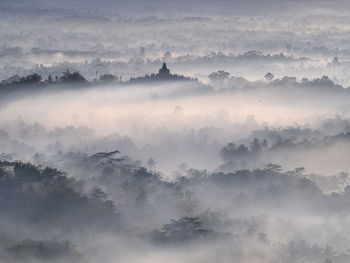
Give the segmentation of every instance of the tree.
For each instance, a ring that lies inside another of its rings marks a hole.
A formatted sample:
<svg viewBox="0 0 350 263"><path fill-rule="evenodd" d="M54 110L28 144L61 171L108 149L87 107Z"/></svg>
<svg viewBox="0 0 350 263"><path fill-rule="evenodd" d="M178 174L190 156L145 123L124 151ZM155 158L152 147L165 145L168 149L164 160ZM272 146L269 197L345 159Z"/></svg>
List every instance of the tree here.
<svg viewBox="0 0 350 263"><path fill-rule="evenodd" d="M78 72L74 72L72 73L68 70L66 70L60 78L61 82L66 83L81 83L86 82L86 79Z"/></svg>
<svg viewBox="0 0 350 263"><path fill-rule="evenodd" d="M48 79L48 83L52 83L53 81L51 74L49 74Z"/></svg>
<svg viewBox="0 0 350 263"><path fill-rule="evenodd" d="M38 84L42 79L42 77L38 74L34 73L36 74L27 75L26 77L22 77L19 82L22 84Z"/></svg>
<svg viewBox="0 0 350 263"><path fill-rule="evenodd" d="M220 89L222 86L223 82L229 79L230 75L231 74L227 72L222 70L218 70L220 71L214 72L212 73L208 76L211 81L215 82L219 82L220 84Z"/></svg>
<svg viewBox="0 0 350 263"><path fill-rule="evenodd" d="M272 73L268 72L267 74L266 72L265 79L268 81L272 81L274 79L274 75Z"/></svg>
<svg viewBox="0 0 350 263"><path fill-rule="evenodd" d="M269 163L265 165L265 170L273 173L278 173L282 171L282 166L278 164Z"/></svg>
<svg viewBox="0 0 350 263"><path fill-rule="evenodd" d="M16 259L23 261L27 261L28 257L32 257L41 261L62 260L66 261L67 260L77 262L81 262L82 257L76 250L75 246L71 242L67 240L63 242L51 241L37 241L29 239L26 239L21 242L14 245L7 249L7 252Z"/></svg>
<svg viewBox="0 0 350 263"><path fill-rule="evenodd" d="M104 75L100 76L100 81L109 82L118 81L119 79L119 77L112 74L102 74Z"/></svg>
<svg viewBox="0 0 350 263"><path fill-rule="evenodd" d="M254 138L250 146L250 148L251 152L258 153L262 151L263 147L258 138Z"/></svg>
<svg viewBox="0 0 350 263"><path fill-rule="evenodd" d="M162 228L162 233L165 239L169 241L176 241L180 242L189 241L193 239L202 238L208 235L211 231L204 228L202 223L199 217L189 217L185 216L178 220L171 220L171 223L165 224Z"/></svg>

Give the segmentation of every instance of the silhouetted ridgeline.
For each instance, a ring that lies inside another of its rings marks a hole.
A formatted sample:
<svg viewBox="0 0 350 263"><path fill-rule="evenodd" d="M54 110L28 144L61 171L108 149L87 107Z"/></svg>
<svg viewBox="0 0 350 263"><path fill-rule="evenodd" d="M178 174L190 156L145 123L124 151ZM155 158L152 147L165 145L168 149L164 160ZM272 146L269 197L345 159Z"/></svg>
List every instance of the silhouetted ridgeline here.
<svg viewBox="0 0 350 263"><path fill-rule="evenodd" d="M158 74L147 75L143 77L131 78L129 81L123 82L120 77L112 74L105 74L99 76L98 80L96 77L93 81L89 81L82 75L78 71L72 72L68 70L64 71L63 75L54 77L50 75L44 80L42 76L38 74L34 73L30 75L23 77L16 75L4 80L0 83L0 87L2 91L18 91L24 88L34 88L34 89L47 87L67 85L72 86L89 86L114 83L147 83L151 81L199 81L196 79L194 79L175 74L171 74L165 63L164 63Z"/></svg>
<svg viewBox="0 0 350 263"><path fill-rule="evenodd" d="M67 69L59 78L58 76L52 77L50 74L47 79L43 80L43 77L40 75L35 73L24 77L20 77L17 75L11 77L7 79L2 81L0 85L2 91L7 91L20 90L24 88L41 88L50 86L65 85L69 85L84 86L97 82L97 79L92 82L87 81L85 77L78 72L71 72ZM111 81L114 81L119 78L115 76L110 74L105 74L107 75L102 75L98 81L100 83Z"/></svg>
<svg viewBox="0 0 350 263"><path fill-rule="evenodd" d="M46 80L40 75L36 73L22 77L16 75L4 80L0 84L0 93L2 96L18 92L23 92L45 90L56 90L66 88L81 88L101 86L111 84L117 85L162 83L167 82L194 84L195 89L189 90L189 94L201 94L204 92L213 92L215 87L216 92L223 92L228 91L230 92L243 90L255 92L258 90L269 90L275 93L282 94L289 94L285 92L289 90L290 95L296 96L296 94L303 96L309 93L313 95L318 94L349 94L350 89L337 84L326 76L310 80L306 78L299 81L294 77L285 76L281 79L275 78L272 73L266 73L264 81L250 81L240 77L231 76L229 72L221 70L207 75L211 85L205 85L197 79L175 74L171 74L165 62L157 74L146 75L142 77L131 78L127 81L122 81L121 77L111 74L102 74L97 79L97 71L95 80L90 81L77 71L71 72L68 70L64 71L62 75L53 77L49 74Z"/></svg>
<svg viewBox="0 0 350 263"><path fill-rule="evenodd" d="M159 74L153 74L149 76L133 78L127 81L122 81L121 77L111 74L103 74L98 77L96 71L96 78L91 81L87 80L79 71L70 72L69 70L64 71L61 76L54 76L50 75L45 79L39 74L35 73L22 77L16 75L4 80L0 84L0 98L4 99L19 93L23 95L28 95L35 94L42 91L57 91L65 89L80 89L100 87L113 84L115 87L123 85L134 84L160 83L169 82L179 82L194 83L198 88L198 92L201 93L204 91L212 91L212 88L203 84L196 79L180 76L172 73L171 75L164 62L163 68L159 70Z"/></svg>

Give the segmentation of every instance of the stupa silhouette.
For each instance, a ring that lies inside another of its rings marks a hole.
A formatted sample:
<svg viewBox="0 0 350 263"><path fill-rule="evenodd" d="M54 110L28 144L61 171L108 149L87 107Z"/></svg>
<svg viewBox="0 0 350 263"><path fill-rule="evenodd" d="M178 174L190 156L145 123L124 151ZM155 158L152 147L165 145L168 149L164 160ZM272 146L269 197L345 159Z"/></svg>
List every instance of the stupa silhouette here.
<svg viewBox="0 0 350 263"><path fill-rule="evenodd" d="M163 65L161 69L159 71L159 75L158 73L159 78L163 79L167 79L171 78L172 74L171 76L170 71L167 67L166 63L163 63Z"/></svg>
<svg viewBox="0 0 350 263"><path fill-rule="evenodd" d="M141 82L160 81L195 81L195 79L192 79L188 77L184 77L183 75L171 74L169 69L167 67L166 63L163 63L162 67L157 74L145 75L144 77L130 78L129 82Z"/></svg>

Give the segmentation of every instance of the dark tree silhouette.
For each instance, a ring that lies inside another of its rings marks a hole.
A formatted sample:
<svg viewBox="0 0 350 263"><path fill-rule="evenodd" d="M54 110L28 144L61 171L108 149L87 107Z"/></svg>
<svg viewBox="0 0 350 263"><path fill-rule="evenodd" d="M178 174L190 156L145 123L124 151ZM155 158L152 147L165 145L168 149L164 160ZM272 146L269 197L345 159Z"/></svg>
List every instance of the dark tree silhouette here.
<svg viewBox="0 0 350 263"><path fill-rule="evenodd" d="M226 80L230 77L230 73L222 70L218 70L220 71L214 72L212 73L208 76L210 80L215 81L222 81Z"/></svg>
<svg viewBox="0 0 350 263"><path fill-rule="evenodd" d="M178 220L171 220L172 223L166 224L162 227L162 231L158 234L158 238L168 241L173 242L187 242L192 240L206 237L207 235L211 233L211 230L204 228L202 222L199 217L189 217L185 216Z"/></svg>
<svg viewBox="0 0 350 263"><path fill-rule="evenodd" d="M265 79L269 81L272 81L274 79L274 75L271 73L269 72L265 75Z"/></svg>
<svg viewBox="0 0 350 263"><path fill-rule="evenodd" d="M109 82L118 81L119 79L119 77L112 74L104 74L100 76L99 80L105 82Z"/></svg>
<svg viewBox="0 0 350 263"><path fill-rule="evenodd" d="M26 261L31 258L45 261L50 260L69 260L69 262L81 262L82 256L77 252L75 248L70 241L59 242L55 241L35 241L30 239L26 239L21 242L12 246L7 249L8 254L16 259Z"/></svg>
<svg viewBox="0 0 350 263"><path fill-rule="evenodd" d="M82 83L86 82L86 79L78 72L74 72L72 73L68 70L66 70L60 78L60 81L63 83Z"/></svg>

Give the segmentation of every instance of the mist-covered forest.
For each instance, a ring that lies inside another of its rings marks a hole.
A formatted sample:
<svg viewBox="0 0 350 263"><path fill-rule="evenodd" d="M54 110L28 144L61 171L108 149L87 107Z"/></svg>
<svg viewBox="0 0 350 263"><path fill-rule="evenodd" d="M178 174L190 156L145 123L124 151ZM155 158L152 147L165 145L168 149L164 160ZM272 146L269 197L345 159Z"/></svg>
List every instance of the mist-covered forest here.
<svg viewBox="0 0 350 263"><path fill-rule="evenodd" d="M0 262L59 263L155 263L160 262L181 263L350 263L350 50L348 45L350 38L349 2L345 1L305 0L162 1L64 0L0 0Z"/></svg>

